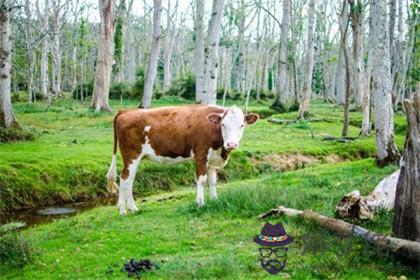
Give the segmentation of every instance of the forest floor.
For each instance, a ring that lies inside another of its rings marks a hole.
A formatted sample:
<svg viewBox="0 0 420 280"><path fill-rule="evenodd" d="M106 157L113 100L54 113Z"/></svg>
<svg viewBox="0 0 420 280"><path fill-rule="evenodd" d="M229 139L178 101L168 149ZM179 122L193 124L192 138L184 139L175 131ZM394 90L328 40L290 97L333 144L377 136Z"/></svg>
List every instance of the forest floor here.
<svg viewBox="0 0 420 280"><path fill-rule="evenodd" d="M313 117L324 120L312 122L303 121L287 125L272 124L265 119L247 128L239 150L233 154L226 170L222 172L218 200L208 202L205 207L199 209L194 205L193 164L165 166L144 162L135 183L137 202L141 212L123 217L119 216L116 207L99 207L76 216L29 228L22 232L38 252L34 262L18 269L6 265L0 266L0 274L6 278L30 278L37 279L126 278L120 269L129 258L148 258L160 264L160 269L146 274L145 279L206 279L210 278L255 279L268 277L267 273L259 267L257 246L251 241L266 221L282 223L294 240L289 249L286 272L282 273L283 278L306 279L383 279L389 276L406 276L413 279L420 278L420 272L402 264L391 255L387 256L360 241L336 236L314 225L295 218L268 218L264 221L257 219L258 214L278 205L300 209L312 209L328 216L333 216L335 205L343 195L354 189L359 189L363 195L369 193L381 179L395 170L396 166L377 168L372 157L375 149L373 136L358 139L346 143L321 140L325 136L340 136L342 124L342 109L316 100L311 106ZM65 201L91 198L105 193L105 174L110 162L112 146L112 114L94 114L78 102L66 100L48 108L43 104L16 104L17 118L23 126L35 130L36 141L0 145L0 210ZM392 213L381 212L374 221L360 223L365 227L380 233L391 233ZM396 115L396 142L401 149L404 140L405 122L403 115ZM359 112L351 112L350 136L357 137L361 120ZM267 104L252 104L249 111L268 112ZM134 102L115 103L112 108L136 107ZM296 112L273 116L282 119L295 119ZM173 200L158 201L170 189ZM150 202L139 202L147 194L154 194ZM173 103L178 100L161 100L158 105ZM285 163L295 161L290 167Z"/></svg>

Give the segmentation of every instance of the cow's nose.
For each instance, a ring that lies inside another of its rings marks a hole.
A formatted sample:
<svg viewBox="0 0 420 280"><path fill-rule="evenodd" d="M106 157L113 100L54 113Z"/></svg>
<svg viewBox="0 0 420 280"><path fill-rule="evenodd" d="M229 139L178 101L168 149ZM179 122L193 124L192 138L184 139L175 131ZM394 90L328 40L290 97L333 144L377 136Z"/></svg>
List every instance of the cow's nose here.
<svg viewBox="0 0 420 280"><path fill-rule="evenodd" d="M230 150L236 149L238 146L238 144L234 142L228 142L227 144L227 148Z"/></svg>

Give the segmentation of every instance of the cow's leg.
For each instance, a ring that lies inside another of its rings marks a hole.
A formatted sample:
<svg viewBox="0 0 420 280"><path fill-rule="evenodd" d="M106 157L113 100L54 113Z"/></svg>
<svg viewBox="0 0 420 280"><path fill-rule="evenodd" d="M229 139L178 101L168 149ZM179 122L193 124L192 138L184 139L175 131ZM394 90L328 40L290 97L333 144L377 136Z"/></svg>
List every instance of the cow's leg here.
<svg viewBox="0 0 420 280"><path fill-rule="evenodd" d="M135 204L133 197L132 188L135 177L141 158L141 155L136 159L131 161L126 167L125 165L120 177L120 186L118 204L119 211L121 215L126 215L126 206L130 211L134 212L139 211Z"/></svg>
<svg viewBox="0 0 420 280"><path fill-rule="evenodd" d="M204 188L206 184L207 180L207 160L205 156L201 157L196 157L195 162L196 160L196 177L197 191L196 202L199 207L204 206L205 202L204 195Z"/></svg>
<svg viewBox="0 0 420 280"><path fill-rule="evenodd" d="M217 179L217 172L215 168L209 167L208 172L209 191L210 195L210 199L217 199L217 191L216 187Z"/></svg>

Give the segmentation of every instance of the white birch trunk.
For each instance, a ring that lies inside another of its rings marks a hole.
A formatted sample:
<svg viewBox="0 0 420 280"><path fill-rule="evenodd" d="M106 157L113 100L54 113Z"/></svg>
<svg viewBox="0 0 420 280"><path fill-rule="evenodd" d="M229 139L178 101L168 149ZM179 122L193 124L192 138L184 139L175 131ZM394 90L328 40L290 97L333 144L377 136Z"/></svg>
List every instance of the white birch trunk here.
<svg viewBox="0 0 420 280"><path fill-rule="evenodd" d="M161 10L162 0L154 0L153 28L152 37L152 43L149 62L148 68L147 70L145 83L144 88L144 92L142 102L142 108L150 108L152 104L153 88L157 72L157 65L160 52L160 46L161 26L160 28L161 20Z"/></svg>
<svg viewBox="0 0 420 280"><path fill-rule="evenodd" d="M60 39L59 35L60 29L60 17L58 8L54 11L53 24L53 36L51 53L52 59L52 92L54 97L58 97L61 93L61 62Z"/></svg>
<svg viewBox="0 0 420 280"><path fill-rule="evenodd" d="M43 98L48 100L48 104L52 103L51 102L51 97L49 91L48 63L49 41L49 29L48 25L49 13L49 0L45 0L44 5L44 10L43 14L39 9L39 5L37 0L38 16L41 20L41 29L43 33L40 62L40 93Z"/></svg>
<svg viewBox="0 0 420 280"><path fill-rule="evenodd" d="M364 94L363 89L364 66L363 63L363 29L364 13L362 3L360 0L350 0L351 5L352 7L351 12L353 36L353 68L354 96L356 108L362 108Z"/></svg>
<svg viewBox="0 0 420 280"><path fill-rule="evenodd" d="M208 29L208 33L206 41L205 52L204 74L205 88L206 94L203 99L205 104L216 104L217 94L217 76L219 64L218 59L218 53L220 36L221 20L223 14L224 0L213 0L212 14L210 20Z"/></svg>
<svg viewBox="0 0 420 280"><path fill-rule="evenodd" d="M99 7L101 19L100 30L100 35L98 43L97 59L93 92L93 99L92 106L97 113L99 110L111 111L109 104L109 93L111 80L114 46L115 11L115 0L99 0Z"/></svg>
<svg viewBox="0 0 420 280"><path fill-rule="evenodd" d="M196 7L195 30L195 40L196 38L195 47L195 67L196 83L195 87L196 93L196 102L201 103L205 93L204 88L204 0L196 0Z"/></svg>
<svg viewBox="0 0 420 280"><path fill-rule="evenodd" d="M288 77L287 72L287 58L288 38L290 30L290 0L283 0L283 13L281 25L281 33L279 50L278 65L277 64L278 70L278 76L276 86L276 97L275 104L282 107L285 107L288 99L288 95L287 84L288 84L287 77Z"/></svg>
<svg viewBox="0 0 420 280"><path fill-rule="evenodd" d="M305 76L303 84L302 93L302 97L300 101L299 107L298 118L304 118L306 113L309 109L309 104L312 92L311 88L312 84L312 79L314 60L314 45L313 41L314 25L314 16L315 4L314 0L309 0L308 13L308 20L307 43L307 47L305 65Z"/></svg>
<svg viewBox="0 0 420 280"><path fill-rule="evenodd" d="M387 5L385 1L375 0L370 0L371 22L372 26L375 31L372 35L372 90L375 101L375 121L376 141L377 161L378 165L385 165L389 163L398 163L399 155L394 142L393 111L391 96L391 81L390 62L389 39L389 31L387 21Z"/></svg>
<svg viewBox="0 0 420 280"><path fill-rule="evenodd" d="M340 39L339 58L336 71L335 84L335 91L336 103L339 105L343 105L345 100L345 78L346 70L344 54L344 48L347 47L340 42L344 42L343 41L341 37ZM346 3L346 7L342 8L344 9L344 13L342 15L339 20L339 24L342 26L346 26L347 25L348 17L348 12L347 1Z"/></svg>
<svg viewBox="0 0 420 280"><path fill-rule="evenodd" d="M126 80L129 84L133 84L134 83L136 78L135 74L136 70L136 65L135 52L133 38L133 31L131 19L132 19L131 12L132 7L134 0L130 0L129 7L127 11L126 20L126 24L125 22L126 27L125 46L126 46L125 51L125 66L126 64L125 71L125 76Z"/></svg>
<svg viewBox="0 0 420 280"><path fill-rule="evenodd" d="M17 121L13 112L11 100L11 59L12 45L10 40L11 28L10 23L10 19L11 15L9 9L9 1L5 0L1 0L0 3L1 8L0 11L0 127L7 128L14 127L19 128Z"/></svg>

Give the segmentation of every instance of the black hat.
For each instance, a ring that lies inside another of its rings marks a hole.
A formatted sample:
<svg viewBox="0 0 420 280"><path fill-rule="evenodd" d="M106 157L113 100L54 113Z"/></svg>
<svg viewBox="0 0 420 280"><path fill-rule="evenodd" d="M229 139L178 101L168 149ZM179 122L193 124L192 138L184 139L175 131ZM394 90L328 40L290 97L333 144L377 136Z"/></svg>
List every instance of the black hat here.
<svg viewBox="0 0 420 280"><path fill-rule="evenodd" d="M266 223L262 229L261 234L254 237L254 242L260 245L265 246L275 247L276 246L283 246L289 244L293 241L292 237L286 234L284 227L280 224L273 225L269 223Z"/></svg>

